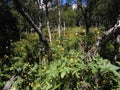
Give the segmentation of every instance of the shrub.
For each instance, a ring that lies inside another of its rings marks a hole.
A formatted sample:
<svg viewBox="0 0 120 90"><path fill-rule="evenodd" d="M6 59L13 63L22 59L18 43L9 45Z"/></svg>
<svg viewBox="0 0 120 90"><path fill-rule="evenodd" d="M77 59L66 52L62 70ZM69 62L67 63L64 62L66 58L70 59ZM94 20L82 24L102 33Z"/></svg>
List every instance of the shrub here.
<svg viewBox="0 0 120 90"><path fill-rule="evenodd" d="M25 79L21 77L17 81L17 82L22 81L21 85L21 88L23 88L22 86L23 82L28 82L28 84L24 85L24 90L32 88L34 90L72 90L82 90L86 88L86 89L91 90L97 90L101 89L106 90L110 90L119 88L120 77L120 73L117 70L120 68L118 67L113 65L107 60L102 59L99 55L97 55L91 59L90 59L88 63L84 63L83 58L85 57L79 52L74 50L70 50L66 55L65 57L64 55L62 56L57 60L56 59L52 61L49 65L45 66L43 66L39 68L38 64L35 63L33 67L31 69L27 69L27 67L21 67L27 70L27 73L26 78L28 79Z"/></svg>
<svg viewBox="0 0 120 90"><path fill-rule="evenodd" d="M85 90L83 89L92 90L108 90L119 89L120 83L120 78L119 67L111 64L109 60L101 58L99 55L97 55L86 62L84 59L85 55L82 51L78 44L80 41L84 40L78 33L77 37L73 32L72 34L68 33L67 37L62 38L62 40L53 39L54 43L51 45L52 55L52 61L48 64L42 64L40 57L39 45L40 45L38 36L34 33L30 33L32 34L23 34L21 40L17 42L12 44L11 52L12 51L10 58L6 54L2 59L11 61L11 65L7 66L8 65L3 65L0 72L1 77L0 78L3 82L0 82L0 88L3 88L2 87L9 78L14 75L17 75L18 77L17 81L15 83L15 87L19 90ZM47 55L46 55L44 56L43 57L43 61L47 61ZM0 62L3 61L0 58Z"/></svg>

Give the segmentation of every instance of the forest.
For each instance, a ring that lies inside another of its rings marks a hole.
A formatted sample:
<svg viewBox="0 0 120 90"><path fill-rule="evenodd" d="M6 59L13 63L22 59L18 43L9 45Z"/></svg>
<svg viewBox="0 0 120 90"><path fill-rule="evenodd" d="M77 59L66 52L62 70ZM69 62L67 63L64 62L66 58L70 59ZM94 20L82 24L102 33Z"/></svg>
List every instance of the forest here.
<svg viewBox="0 0 120 90"><path fill-rule="evenodd" d="M120 40L120 0L0 0L0 90L120 90L120 46L119 48Z"/></svg>

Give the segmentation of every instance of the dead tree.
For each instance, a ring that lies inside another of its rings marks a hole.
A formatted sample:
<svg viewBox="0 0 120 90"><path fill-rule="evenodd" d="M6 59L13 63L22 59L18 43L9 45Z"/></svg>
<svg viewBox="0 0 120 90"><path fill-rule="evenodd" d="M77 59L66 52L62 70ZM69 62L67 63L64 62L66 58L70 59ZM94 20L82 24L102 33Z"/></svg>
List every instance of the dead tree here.
<svg viewBox="0 0 120 90"><path fill-rule="evenodd" d="M58 0L58 33L60 39L61 36L61 0Z"/></svg>
<svg viewBox="0 0 120 90"><path fill-rule="evenodd" d="M38 8L39 17L38 18L39 22L38 23L38 27L42 32L42 17L43 5L43 0L37 0Z"/></svg>
<svg viewBox="0 0 120 90"><path fill-rule="evenodd" d="M48 61L50 59L49 55L50 53L50 49L49 44L47 40L44 36L42 32L42 22L40 22L40 27L38 27L29 15L25 10L24 8L19 1L20 0L13 0L14 5L18 12L22 15L25 20L26 18L26 20L32 27L37 33L39 36L41 44L42 43L41 47L41 51L43 55L40 56L42 56L46 54L48 55ZM39 8L41 10L42 10L40 5ZM38 12L41 14L42 11ZM43 18L39 17L40 20ZM37 1L41 2L39 0Z"/></svg>
<svg viewBox="0 0 120 90"><path fill-rule="evenodd" d="M49 1L48 0L44 0L44 2L46 10L46 23L48 31L49 39L51 45L52 43L52 38L50 28L49 16L48 5Z"/></svg>
<svg viewBox="0 0 120 90"><path fill-rule="evenodd" d="M119 48L120 36L120 35L115 35L114 40L114 55L112 63L115 63L116 62L118 58ZM117 21L117 26L120 26L120 14L117 19L118 23Z"/></svg>
<svg viewBox="0 0 120 90"><path fill-rule="evenodd" d="M98 38L94 45L93 46L87 53L86 58L85 56L85 60L94 56L94 54L95 56L97 52L101 50L99 49L104 46L111 40L116 36L117 36L120 34L120 20L113 26L115 27L113 27L107 31L103 33L103 35L99 37ZM119 46L114 47L117 49L118 47ZM116 53L119 51L115 51ZM117 43L119 42L114 42ZM117 38L118 37L116 37L116 38Z"/></svg>
<svg viewBox="0 0 120 90"><path fill-rule="evenodd" d="M13 85L18 77L14 75L14 76L11 77L9 81L8 80L2 90L12 90L13 86Z"/></svg>
<svg viewBox="0 0 120 90"><path fill-rule="evenodd" d="M118 34L116 37L115 35L114 42L114 55L112 63L114 64L117 60L118 58L119 46L119 42L120 42L119 38L120 38Z"/></svg>

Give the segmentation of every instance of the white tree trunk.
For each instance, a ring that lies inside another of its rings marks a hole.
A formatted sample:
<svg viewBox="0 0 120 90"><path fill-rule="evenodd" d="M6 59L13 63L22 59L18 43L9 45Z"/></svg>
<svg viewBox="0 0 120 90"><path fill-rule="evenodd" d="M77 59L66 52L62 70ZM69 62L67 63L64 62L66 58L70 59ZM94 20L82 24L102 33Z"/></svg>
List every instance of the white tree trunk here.
<svg viewBox="0 0 120 90"><path fill-rule="evenodd" d="M29 23L39 36L40 42L42 42L41 45L40 49L41 47L41 52L40 50L41 54L41 59L42 61L42 56L45 56L43 55L48 54L48 56L50 55L50 49L49 44L47 40L43 34L42 31L42 20L41 19L43 18L40 17L41 22L41 26L39 29L38 27L29 15L22 6L20 2L18 1L20 0L13 0L13 2L18 12L22 15L24 19L27 19L25 20ZM42 14L42 10L41 9L40 14ZM50 59L50 58L49 56L48 59L49 61ZM39 0L37 1L41 2ZM40 3L40 5L41 5L41 4Z"/></svg>
<svg viewBox="0 0 120 90"><path fill-rule="evenodd" d="M42 29L42 13L41 15L43 7L42 4L43 6L43 0L37 0L38 7L39 11L38 10L39 14L39 20L38 27L41 31Z"/></svg>
<svg viewBox="0 0 120 90"><path fill-rule="evenodd" d="M49 19L49 15L47 3L46 4L46 21L47 27L49 38L50 44L52 44L52 40L50 28Z"/></svg>
<svg viewBox="0 0 120 90"><path fill-rule="evenodd" d="M107 45L105 44L107 43L115 37L113 36L117 36L120 35L120 21L118 21L115 25L115 26L108 30L109 31L104 32L102 36L98 37L98 38L93 46L88 52L86 57L84 58L86 59L95 55L97 55L95 54L99 51L100 47ZM118 52L118 51L117 50L117 52Z"/></svg>
<svg viewBox="0 0 120 90"><path fill-rule="evenodd" d="M49 21L47 21L47 26L49 38L50 44L52 44L52 38L50 30Z"/></svg>
<svg viewBox="0 0 120 90"><path fill-rule="evenodd" d="M58 0L58 34L60 39L61 35L61 12L60 8L61 4L61 0Z"/></svg>
<svg viewBox="0 0 120 90"><path fill-rule="evenodd" d="M66 24L64 20L64 37L65 35L66 31L65 33L66 29Z"/></svg>

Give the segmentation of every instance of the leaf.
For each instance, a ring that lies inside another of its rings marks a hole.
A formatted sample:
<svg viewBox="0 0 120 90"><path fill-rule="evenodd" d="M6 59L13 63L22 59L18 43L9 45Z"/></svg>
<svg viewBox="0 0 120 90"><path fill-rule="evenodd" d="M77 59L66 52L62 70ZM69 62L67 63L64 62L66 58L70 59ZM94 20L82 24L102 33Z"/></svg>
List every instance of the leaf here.
<svg viewBox="0 0 120 90"><path fill-rule="evenodd" d="M120 78L120 73L116 72L118 71L113 71L113 72L116 76Z"/></svg>
<svg viewBox="0 0 120 90"><path fill-rule="evenodd" d="M24 72L28 64L26 62L23 66L23 70Z"/></svg>
<svg viewBox="0 0 120 90"><path fill-rule="evenodd" d="M30 90L30 87L28 86L27 85L26 90Z"/></svg>
<svg viewBox="0 0 120 90"><path fill-rule="evenodd" d="M64 72L61 73L61 78L63 79L66 74L65 70Z"/></svg>
<svg viewBox="0 0 120 90"><path fill-rule="evenodd" d="M36 71L38 67L38 65L36 63L33 68L32 67L31 71Z"/></svg>
<svg viewBox="0 0 120 90"><path fill-rule="evenodd" d="M57 90L55 89L59 88L62 83L61 83L57 85L55 85L55 87L51 90Z"/></svg>
<svg viewBox="0 0 120 90"><path fill-rule="evenodd" d="M23 79L22 78L18 76L17 80L15 84L17 85L21 85L19 84L23 83Z"/></svg>
<svg viewBox="0 0 120 90"><path fill-rule="evenodd" d="M92 73L95 74L98 72L97 68L94 67L92 70Z"/></svg>
<svg viewBox="0 0 120 90"><path fill-rule="evenodd" d="M113 71L120 69L120 68L116 66L111 64L110 66L110 70Z"/></svg>
<svg viewBox="0 0 120 90"><path fill-rule="evenodd" d="M46 82L47 86L45 90L51 90L49 89L53 86L49 84L51 83Z"/></svg>

